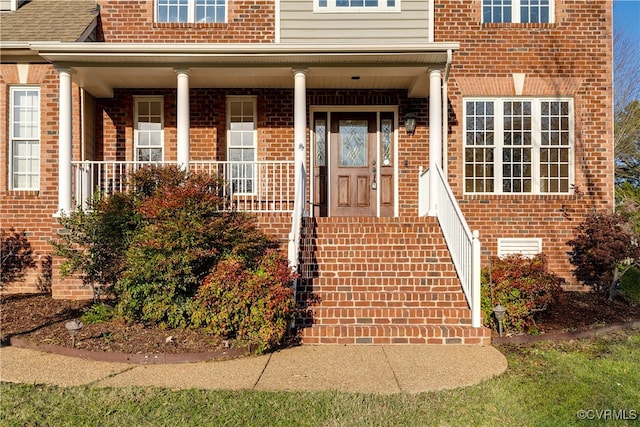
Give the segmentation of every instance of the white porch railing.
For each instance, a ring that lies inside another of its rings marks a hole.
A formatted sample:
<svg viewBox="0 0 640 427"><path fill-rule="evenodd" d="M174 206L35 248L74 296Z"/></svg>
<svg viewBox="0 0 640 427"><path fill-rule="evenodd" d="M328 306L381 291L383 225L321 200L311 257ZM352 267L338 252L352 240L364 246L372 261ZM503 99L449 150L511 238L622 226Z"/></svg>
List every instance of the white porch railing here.
<svg viewBox="0 0 640 427"><path fill-rule="evenodd" d="M294 212L294 161L267 161L245 162L217 161L191 161L189 171L220 175L225 179L224 195L230 202L229 208L253 212ZM106 195L127 190L129 176L140 168L151 165L155 166L177 164L176 162L97 161L72 161L72 180L74 200L74 205L86 207L98 191Z"/></svg>
<svg viewBox="0 0 640 427"><path fill-rule="evenodd" d="M441 227L455 267L462 284L463 290L472 313L472 327L481 327L481 300L480 280L481 258L479 235L478 231L471 231L466 221L441 168L437 167L433 172L421 168L419 174L419 215L424 216L428 214L429 179L435 179L437 188L436 214Z"/></svg>
<svg viewBox="0 0 640 427"><path fill-rule="evenodd" d="M305 215L306 197L306 172L304 162L300 162L298 171L299 175L299 179L296 181L294 209L292 215L292 228L289 235L288 254L289 264L292 270L297 270L299 262L300 240L301 235L302 219L303 215Z"/></svg>

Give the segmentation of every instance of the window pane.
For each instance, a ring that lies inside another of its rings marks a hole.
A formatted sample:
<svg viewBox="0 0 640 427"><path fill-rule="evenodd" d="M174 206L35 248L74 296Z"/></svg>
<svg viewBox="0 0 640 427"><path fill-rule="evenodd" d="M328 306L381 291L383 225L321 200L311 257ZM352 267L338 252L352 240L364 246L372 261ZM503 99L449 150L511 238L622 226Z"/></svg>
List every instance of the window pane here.
<svg viewBox="0 0 640 427"><path fill-rule="evenodd" d="M136 111L137 115L135 118L136 126L135 130L136 152L136 160L141 161L150 161L157 162L162 161L163 155L163 103L161 99L136 99Z"/></svg>
<svg viewBox="0 0 640 427"><path fill-rule="evenodd" d="M225 22L225 0L196 0L195 17L195 22Z"/></svg>
<svg viewBox="0 0 640 427"><path fill-rule="evenodd" d="M9 108L11 112L10 135L12 141L10 145L10 160L11 164L10 175L10 184L12 189L39 190L40 169L40 94L38 88L12 88L11 91Z"/></svg>

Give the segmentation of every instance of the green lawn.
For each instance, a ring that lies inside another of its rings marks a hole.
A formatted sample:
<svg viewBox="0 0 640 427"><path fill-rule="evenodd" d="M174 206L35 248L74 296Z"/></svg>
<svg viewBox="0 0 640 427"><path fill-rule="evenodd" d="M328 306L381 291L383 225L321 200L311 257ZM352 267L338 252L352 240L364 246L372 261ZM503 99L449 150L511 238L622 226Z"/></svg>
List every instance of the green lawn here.
<svg viewBox="0 0 640 427"><path fill-rule="evenodd" d="M61 387L0 384L0 425L7 426L172 426L417 426L425 425L452 426L480 425L493 426L640 425L640 331L618 333L590 340L562 342L542 342L523 346L503 346L498 348L508 357L509 365L508 373L475 386L440 392L383 396L332 392L176 391L165 389L126 388Z"/></svg>

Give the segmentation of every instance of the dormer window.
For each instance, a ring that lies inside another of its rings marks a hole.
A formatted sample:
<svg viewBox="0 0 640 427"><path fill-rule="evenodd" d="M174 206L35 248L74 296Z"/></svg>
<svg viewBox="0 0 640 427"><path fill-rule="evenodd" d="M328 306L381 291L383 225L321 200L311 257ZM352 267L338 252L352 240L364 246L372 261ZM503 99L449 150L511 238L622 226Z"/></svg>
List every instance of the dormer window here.
<svg viewBox="0 0 640 427"><path fill-rule="evenodd" d="M484 23L548 23L553 22L553 12L554 0L483 0L482 19Z"/></svg>
<svg viewBox="0 0 640 427"><path fill-rule="evenodd" d="M156 22L167 23L221 23L226 22L226 0L156 0Z"/></svg>

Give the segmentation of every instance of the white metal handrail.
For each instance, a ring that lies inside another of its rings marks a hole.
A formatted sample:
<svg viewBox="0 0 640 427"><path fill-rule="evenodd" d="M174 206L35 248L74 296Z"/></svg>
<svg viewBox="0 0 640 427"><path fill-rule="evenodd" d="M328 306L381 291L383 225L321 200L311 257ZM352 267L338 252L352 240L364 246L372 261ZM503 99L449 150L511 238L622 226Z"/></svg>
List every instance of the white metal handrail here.
<svg viewBox="0 0 640 427"><path fill-rule="evenodd" d="M481 292L480 288L481 248L478 231L471 231L448 183L441 168L437 167L434 171L420 169L419 178L419 215L423 216L427 214L428 206L428 198L429 180L436 179L436 214L455 267L461 282L463 290L472 313L472 327L481 327Z"/></svg>
<svg viewBox="0 0 640 427"><path fill-rule="evenodd" d="M294 161L266 161L244 162L222 161L192 161L189 168L190 172L198 172L219 175L225 180L224 195L230 202L230 208L253 212L292 212L294 205ZM177 162L101 161L72 161L73 192L76 206L87 207L97 192L106 195L127 190L129 176L142 167L168 165L177 165Z"/></svg>

